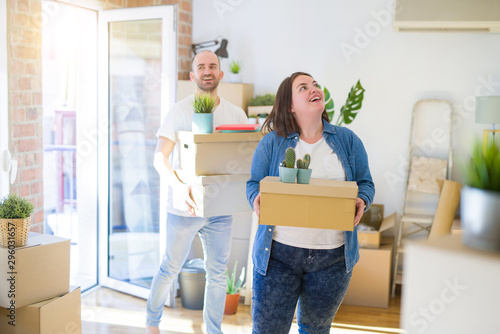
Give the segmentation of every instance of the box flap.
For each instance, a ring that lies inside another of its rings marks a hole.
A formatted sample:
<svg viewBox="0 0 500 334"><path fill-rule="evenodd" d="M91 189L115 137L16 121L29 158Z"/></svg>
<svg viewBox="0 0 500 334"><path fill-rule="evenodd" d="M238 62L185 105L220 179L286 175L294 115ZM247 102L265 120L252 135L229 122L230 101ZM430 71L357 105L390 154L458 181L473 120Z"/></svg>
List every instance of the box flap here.
<svg viewBox="0 0 500 334"><path fill-rule="evenodd" d="M358 193L358 188L356 182L350 181L341 181L322 179L311 179L310 184L286 183L279 181L279 177L274 177L268 176L260 181L260 189L261 193L270 193L294 195L299 195L344 198L356 198Z"/></svg>
<svg viewBox="0 0 500 334"><path fill-rule="evenodd" d="M381 232L389 229L395 226L396 214L397 213L393 213L393 214L383 219L382 223L379 230Z"/></svg>
<svg viewBox="0 0 500 334"><path fill-rule="evenodd" d="M228 133L223 133L201 134L195 134L190 131L179 131L177 134L180 141L187 142L201 143L220 142L236 142L259 141L263 136L263 132L250 132Z"/></svg>

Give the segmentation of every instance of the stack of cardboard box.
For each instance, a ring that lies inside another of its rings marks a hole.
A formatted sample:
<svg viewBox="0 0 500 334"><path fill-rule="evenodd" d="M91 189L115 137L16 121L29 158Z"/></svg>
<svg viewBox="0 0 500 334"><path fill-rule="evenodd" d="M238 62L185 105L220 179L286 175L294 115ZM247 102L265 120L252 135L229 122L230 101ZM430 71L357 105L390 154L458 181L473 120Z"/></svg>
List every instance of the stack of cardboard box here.
<svg viewBox="0 0 500 334"><path fill-rule="evenodd" d="M358 240L360 247L360 260L354 267L350 285L344 299L343 304L348 305L365 306L370 307L387 308L389 303L393 249L393 237L382 237L382 232L394 227L396 217L396 213L384 218L384 205L373 204L372 207L363 217L358 228ZM369 229L361 229L362 225L372 227ZM374 216L376 211L377 217Z"/></svg>
<svg viewBox="0 0 500 334"><path fill-rule="evenodd" d="M81 333L81 299L79 287L70 287L69 283L70 267L70 240L46 234L30 233L27 246L16 248L12 247L0 248L0 321L0 334L40 334L63 333Z"/></svg>
<svg viewBox="0 0 500 334"><path fill-rule="evenodd" d="M252 211L246 199L246 182L250 176L250 170L253 154L258 143L263 136L261 132L241 132L227 133L195 134L189 131L178 131L180 146L180 169L177 174L182 181L192 185L193 200L197 205L196 215L200 217L207 217L221 215L229 215ZM183 197L176 193L177 189L173 189L174 207L182 209L184 204ZM183 201L175 201L179 198Z"/></svg>

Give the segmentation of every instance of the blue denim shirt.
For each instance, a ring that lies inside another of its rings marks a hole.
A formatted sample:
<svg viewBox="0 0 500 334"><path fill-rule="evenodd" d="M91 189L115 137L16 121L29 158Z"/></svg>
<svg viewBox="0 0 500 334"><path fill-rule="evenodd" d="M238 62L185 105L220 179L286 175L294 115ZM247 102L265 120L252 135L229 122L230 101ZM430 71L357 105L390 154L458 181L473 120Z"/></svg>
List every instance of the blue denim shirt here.
<svg viewBox="0 0 500 334"><path fill-rule="evenodd" d="M345 170L347 181L356 181L358 186L358 196L367 203L366 210L371 206L375 191L369 167L368 158L361 140L350 130L346 128L335 126L323 120L323 136L327 144L337 155ZM246 191L248 200L253 209L254 198L259 194L259 183L265 176L279 176L279 165L285 155L285 150L289 147L295 148L299 139L298 133L292 133L285 138L272 131L262 138L257 147L253 157L251 169L251 176L247 183ZM270 255L274 226L259 225L256 235L252 254L254 269L262 275L266 274ZM352 231L345 231L345 250L346 272L351 271L359 259L359 248L357 236L357 227Z"/></svg>

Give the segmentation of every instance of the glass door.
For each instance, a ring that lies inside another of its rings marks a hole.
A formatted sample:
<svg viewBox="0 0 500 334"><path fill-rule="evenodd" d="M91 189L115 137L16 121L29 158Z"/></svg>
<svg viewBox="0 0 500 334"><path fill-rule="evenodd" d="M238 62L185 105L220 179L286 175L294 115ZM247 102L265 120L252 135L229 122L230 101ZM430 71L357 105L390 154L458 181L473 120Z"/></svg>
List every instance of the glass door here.
<svg viewBox="0 0 500 334"><path fill-rule="evenodd" d="M100 284L142 297L147 297L152 279L159 265L161 249L160 222L165 220L163 200L159 176L153 166L153 159L156 143L156 134L166 111L175 100L176 64L176 38L174 26L174 6L155 6L105 11L100 19L99 37L108 37L100 42L100 84L104 84L100 90L99 133L106 133L106 140L100 141L98 178L100 241Z"/></svg>
<svg viewBox="0 0 500 334"><path fill-rule="evenodd" d="M8 173L4 171L3 164L4 166L4 152L8 151L8 108L7 65L7 19L6 15L7 9L6 4L6 0L0 0L0 197L7 195L9 190Z"/></svg>

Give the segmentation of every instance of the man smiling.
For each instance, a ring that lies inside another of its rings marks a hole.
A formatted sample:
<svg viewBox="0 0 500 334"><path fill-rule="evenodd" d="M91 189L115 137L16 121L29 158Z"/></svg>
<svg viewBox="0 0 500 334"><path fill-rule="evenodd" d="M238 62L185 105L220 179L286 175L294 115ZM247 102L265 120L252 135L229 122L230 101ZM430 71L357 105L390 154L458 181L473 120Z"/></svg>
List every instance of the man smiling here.
<svg viewBox="0 0 500 334"><path fill-rule="evenodd" d="M160 333L158 328L167 296L189 253L192 241L198 233L203 245L207 283L205 287L205 296L203 314L207 334L214 334L222 333L221 329L226 293L226 278L225 273L230 250L232 220L232 216L196 217L195 212L195 204L191 199L191 186L185 183L176 176L175 169L179 167L178 131L191 131L194 94L175 104L173 108L168 112L157 134L158 140L154 160L154 165L159 174L169 185L167 208L167 230L166 251L159 269L153 279L147 304L147 333ZM214 118L214 127L224 124L243 124L248 122L245 112L240 108L219 97L217 93L218 85L224 74L220 69L220 62L216 54L209 51L204 51L197 54L193 59L190 79L196 83L195 95L210 93L211 97L215 99ZM184 195L184 210L173 209L173 188L178 188Z"/></svg>

